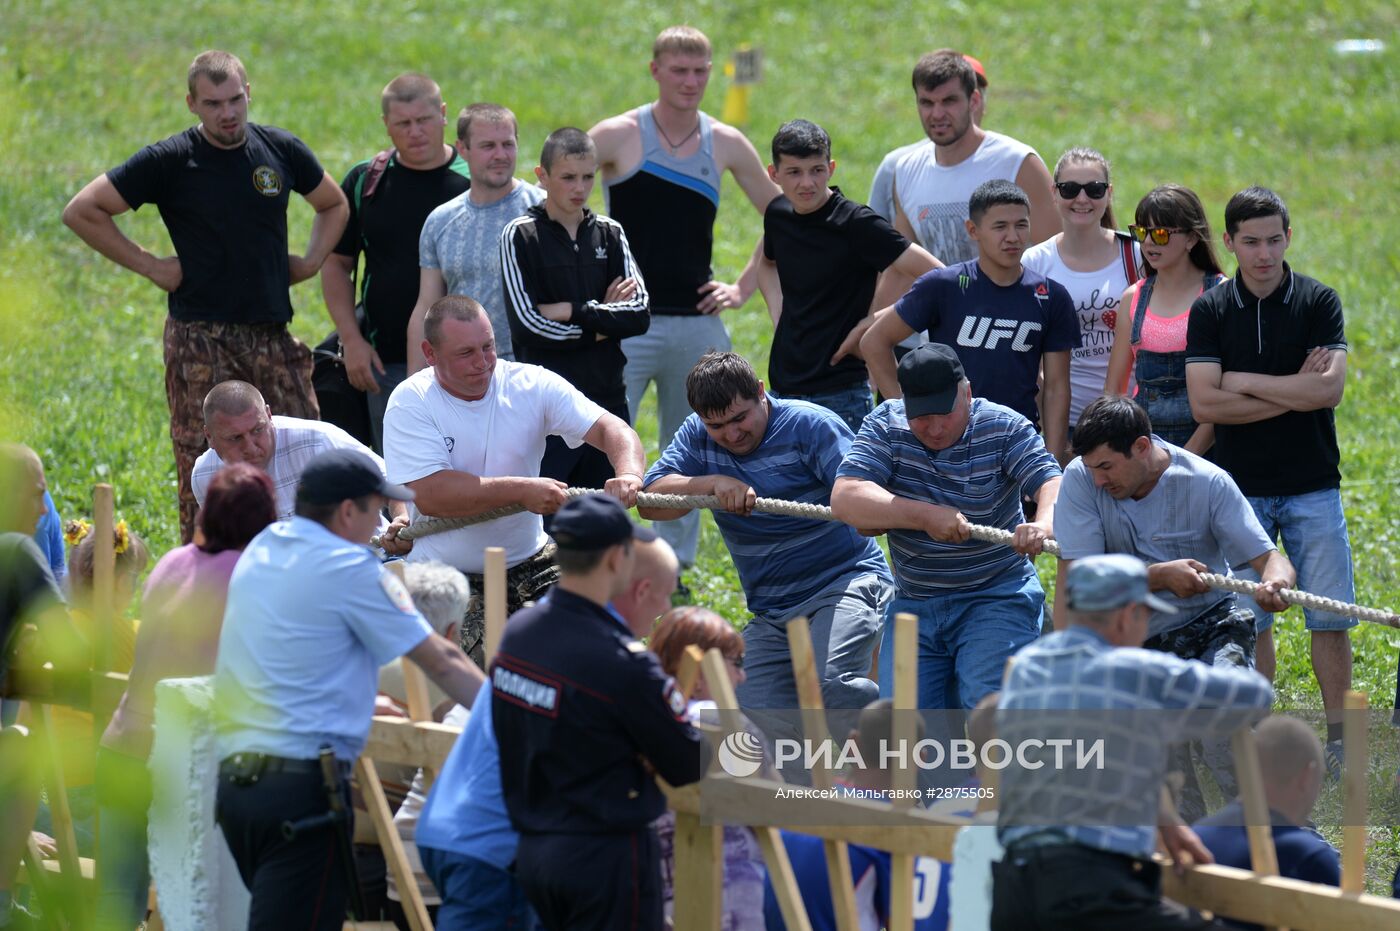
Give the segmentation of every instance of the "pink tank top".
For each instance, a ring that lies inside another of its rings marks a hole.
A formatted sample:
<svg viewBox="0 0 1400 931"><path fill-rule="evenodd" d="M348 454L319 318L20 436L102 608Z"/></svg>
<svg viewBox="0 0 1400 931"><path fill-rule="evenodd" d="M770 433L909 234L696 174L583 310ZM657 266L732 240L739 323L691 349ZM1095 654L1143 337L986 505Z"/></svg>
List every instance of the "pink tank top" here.
<svg viewBox="0 0 1400 931"><path fill-rule="evenodd" d="M1158 353L1172 353L1185 351L1187 343L1187 333L1190 311L1181 313L1173 317L1162 317L1157 315L1148 308L1143 310L1144 316L1141 331L1141 341L1137 349Z"/></svg>

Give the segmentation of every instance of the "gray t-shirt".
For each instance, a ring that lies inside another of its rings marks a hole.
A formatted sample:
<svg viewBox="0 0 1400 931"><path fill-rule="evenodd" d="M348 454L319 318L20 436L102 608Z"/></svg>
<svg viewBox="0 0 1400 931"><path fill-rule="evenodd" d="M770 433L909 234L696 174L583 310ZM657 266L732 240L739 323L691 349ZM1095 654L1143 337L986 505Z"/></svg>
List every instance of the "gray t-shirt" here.
<svg viewBox="0 0 1400 931"><path fill-rule="evenodd" d="M1115 500L1106 490L1097 487L1082 459L1077 457L1065 470L1054 513L1055 533L1063 558L1074 559L1106 553L1134 554L1150 564L1192 558L1206 564L1212 573L1229 574L1229 570L1275 549L1245 497L1228 474L1214 464L1153 436L1153 444L1171 453L1171 463L1154 488L1142 500ZM1149 637L1181 627L1223 597L1219 591L1212 591L1182 599L1165 590L1154 593L1179 609L1175 615L1155 611L1150 620Z"/></svg>
<svg viewBox="0 0 1400 931"><path fill-rule="evenodd" d="M503 290L500 239L506 225L546 198L544 191L535 185L520 181L510 194L494 204L482 206L471 203L470 190L435 208L425 222L419 239L420 267L439 269L442 273L447 294L461 294L474 298L484 307L493 326L499 358L513 360L513 350Z"/></svg>

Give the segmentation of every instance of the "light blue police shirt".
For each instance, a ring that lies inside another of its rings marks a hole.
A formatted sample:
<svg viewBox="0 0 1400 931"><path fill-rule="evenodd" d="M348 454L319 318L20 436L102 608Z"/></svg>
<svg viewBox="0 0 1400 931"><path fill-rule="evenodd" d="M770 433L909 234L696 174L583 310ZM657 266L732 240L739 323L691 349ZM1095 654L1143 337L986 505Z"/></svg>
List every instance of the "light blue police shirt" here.
<svg viewBox="0 0 1400 931"><path fill-rule="evenodd" d="M315 759L323 742L331 744L339 760L354 761L363 749L371 725L379 667L422 643L433 632L398 579L382 566L370 549L339 537L315 521L298 516L266 527L244 550L230 581L215 673L217 747L220 758L249 751L296 759Z"/></svg>

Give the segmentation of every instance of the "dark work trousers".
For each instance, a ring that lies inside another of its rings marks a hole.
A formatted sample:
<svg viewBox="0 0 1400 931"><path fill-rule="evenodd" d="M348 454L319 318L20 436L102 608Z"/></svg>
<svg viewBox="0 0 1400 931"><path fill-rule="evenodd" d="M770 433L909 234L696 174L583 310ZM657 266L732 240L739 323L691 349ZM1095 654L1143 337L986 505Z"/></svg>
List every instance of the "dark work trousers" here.
<svg viewBox="0 0 1400 931"><path fill-rule="evenodd" d="M254 785L237 786L225 775L220 775L215 813L243 882L252 894L248 931L340 931L346 916L350 883L331 827L300 832L294 841L283 838L282 823L325 813L330 807L320 773L274 773L264 773ZM347 777L343 782L346 808L350 805ZM349 836L350 824L341 826Z"/></svg>
<svg viewBox="0 0 1400 931"><path fill-rule="evenodd" d="M663 927L663 910L658 841L654 830L648 827L629 834L587 835L556 834L520 836L516 867L518 879L546 931L652 931Z"/></svg>
<svg viewBox="0 0 1400 931"><path fill-rule="evenodd" d="M1205 918L1181 905L1161 898L1160 868L1153 863L1073 844L1008 851L1001 862L993 864L993 903L990 931L1164 931L1168 929L1223 929L1229 926Z"/></svg>

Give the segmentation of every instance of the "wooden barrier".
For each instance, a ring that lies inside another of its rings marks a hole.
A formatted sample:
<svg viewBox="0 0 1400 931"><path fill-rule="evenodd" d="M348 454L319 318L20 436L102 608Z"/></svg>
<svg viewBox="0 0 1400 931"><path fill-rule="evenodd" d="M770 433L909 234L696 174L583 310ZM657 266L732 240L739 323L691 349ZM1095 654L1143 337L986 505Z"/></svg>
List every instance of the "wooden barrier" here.
<svg viewBox="0 0 1400 931"><path fill-rule="evenodd" d="M821 681L816 668L816 659L807 618L801 617L790 620L786 626L796 687L802 712L803 735L810 744L825 743L833 737L828 730L821 690ZM846 841L827 839L823 843L833 910L838 931L859 931L859 922L854 893L854 883ZM832 788L834 774L824 766L816 766L812 772L813 787L825 790Z"/></svg>
<svg viewBox="0 0 1400 931"><path fill-rule="evenodd" d="M1368 696L1349 690L1345 696L1343 729L1345 750L1343 843L1342 854L1341 891L1349 893L1360 893L1364 889L1367 834L1367 724Z"/></svg>

